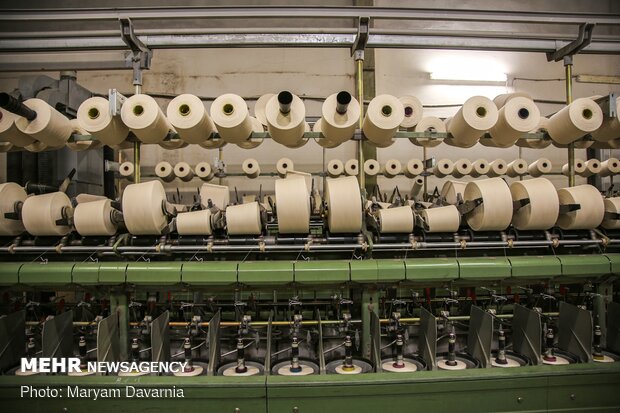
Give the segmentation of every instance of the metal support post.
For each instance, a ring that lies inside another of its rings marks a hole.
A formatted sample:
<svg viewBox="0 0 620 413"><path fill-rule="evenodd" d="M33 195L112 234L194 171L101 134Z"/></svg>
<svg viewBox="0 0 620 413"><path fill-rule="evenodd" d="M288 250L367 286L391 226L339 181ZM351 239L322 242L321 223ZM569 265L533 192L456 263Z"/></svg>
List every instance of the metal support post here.
<svg viewBox="0 0 620 413"><path fill-rule="evenodd" d="M128 359L129 353L129 321L127 297L122 291L120 292L113 292L110 297L111 313L117 313L119 322L120 357L123 361Z"/></svg>
<svg viewBox="0 0 620 413"><path fill-rule="evenodd" d="M565 69L565 73L566 81L565 79L566 89L566 104L569 105L572 103L572 73L573 59L572 54L563 58ZM575 186L575 150L574 141L568 145L568 183L569 187Z"/></svg>

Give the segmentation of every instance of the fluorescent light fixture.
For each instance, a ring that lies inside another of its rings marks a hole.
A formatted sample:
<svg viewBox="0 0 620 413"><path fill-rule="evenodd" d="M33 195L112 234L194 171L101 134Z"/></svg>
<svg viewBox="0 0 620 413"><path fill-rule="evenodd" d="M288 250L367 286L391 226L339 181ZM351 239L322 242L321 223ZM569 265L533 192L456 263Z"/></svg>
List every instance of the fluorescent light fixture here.
<svg viewBox="0 0 620 413"><path fill-rule="evenodd" d="M487 70L481 68L478 70L466 70L466 68L447 68L434 71L430 75L430 80L466 81L464 82L491 82L495 83L507 81L507 74L499 71Z"/></svg>

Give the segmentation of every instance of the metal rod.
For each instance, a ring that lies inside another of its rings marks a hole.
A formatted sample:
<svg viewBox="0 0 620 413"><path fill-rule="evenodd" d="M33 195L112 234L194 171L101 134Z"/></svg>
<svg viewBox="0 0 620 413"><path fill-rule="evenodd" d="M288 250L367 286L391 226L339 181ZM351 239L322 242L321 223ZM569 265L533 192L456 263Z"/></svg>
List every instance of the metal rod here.
<svg viewBox="0 0 620 413"><path fill-rule="evenodd" d="M572 103L572 63L573 61L572 56L565 56L564 61L565 68L565 72L566 100L566 104L569 105ZM573 141L568 146L568 183L569 187L575 186L575 146Z"/></svg>
<svg viewBox="0 0 620 413"><path fill-rule="evenodd" d="M357 68L356 72L357 78L357 96L360 103L360 108L359 129L362 129L364 114L364 98L363 75L364 62L363 51L359 52L356 52L356 58ZM365 186L364 156L363 149L363 140L361 139L357 142L358 156L358 172L360 189L364 192Z"/></svg>
<svg viewBox="0 0 620 413"><path fill-rule="evenodd" d="M29 121L33 121L37 116L37 112L31 109L22 102L7 93L2 92L4 93L0 93L0 107L12 113L25 118Z"/></svg>
<svg viewBox="0 0 620 413"><path fill-rule="evenodd" d="M54 10L32 10L6 9L0 16L0 21L86 21L109 20L116 21L120 18L130 18L134 20L206 19L289 18L347 18L356 19L362 16L367 16L375 20L402 20L447 21L542 24L567 25L577 25L585 21L602 25L618 25L618 14L604 14L565 12L513 11L461 9L387 7L341 7L317 6L313 7L297 6L254 6L232 7L170 7L164 6L146 8L130 7L116 8L112 10L108 8L81 8Z"/></svg>
<svg viewBox="0 0 620 413"><path fill-rule="evenodd" d="M342 320L304 320L299 323L304 326L327 325L337 325L342 324ZM177 322L173 321L168 323L168 327L187 327L191 326L208 327L210 323L206 322L195 323L189 322ZM218 326L225 327L237 327L242 323L235 321L221 321ZM446 318L450 321L466 321L470 320L470 316L450 316ZM80 327L96 326L98 322L73 322L73 326ZM415 323L420 322L421 318L417 317L411 317L407 318L401 318L400 321L406 323ZM271 326L291 326L291 321L271 321ZM270 321L252 321L251 325L263 327L269 325ZM512 314L501 314L494 317L501 319L509 319L515 316ZM559 316L559 312L547 312L540 315L551 317L555 317ZM37 321L27 321L26 326L36 326L42 324ZM380 319L380 324L390 324L393 320L389 318ZM138 327L144 323L138 322L128 322L129 326L134 327ZM352 320L348 323L356 324L360 324L363 320ZM446 316L441 318L445 320Z"/></svg>
<svg viewBox="0 0 620 413"><path fill-rule="evenodd" d="M141 141L137 141L133 143L134 149L133 155L134 165L134 183L138 184L141 180L140 169L140 161L141 155L140 156L141 145Z"/></svg>

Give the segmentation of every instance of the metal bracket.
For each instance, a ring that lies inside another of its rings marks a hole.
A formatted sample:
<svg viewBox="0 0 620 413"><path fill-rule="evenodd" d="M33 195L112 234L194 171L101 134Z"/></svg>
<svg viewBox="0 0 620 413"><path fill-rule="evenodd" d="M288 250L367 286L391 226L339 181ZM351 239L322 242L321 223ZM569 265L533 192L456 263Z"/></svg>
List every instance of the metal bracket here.
<svg viewBox="0 0 620 413"><path fill-rule="evenodd" d="M581 209L581 205L579 204L561 204L559 207L559 213L562 214L566 214L570 212L576 211Z"/></svg>
<svg viewBox="0 0 620 413"><path fill-rule="evenodd" d="M483 198L477 198L475 199L466 201L457 205L457 208L460 214L463 215L467 214L471 212L481 205L483 204Z"/></svg>
<svg viewBox="0 0 620 413"><path fill-rule="evenodd" d="M547 53L546 55L549 62L553 61L558 62L568 56L572 57L586 47L591 43L593 30L595 26L595 23L583 23L579 25L579 33L577 39L571 42L560 49Z"/></svg>
<svg viewBox="0 0 620 413"><path fill-rule="evenodd" d="M358 22L358 30L354 41L351 47L351 56L355 58L355 60L364 60L364 51L367 45L369 37L369 27L370 17L359 17Z"/></svg>
<svg viewBox="0 0 620 413"><path fill-rule="evenodd" d="M603 111L604 116L610 118L615 118L617 114L616 94L612 92L594 101L600 106Z"/></svg>
<svg viewBox="0 0 620 413"><path fill-rule="evenodd" d="M133 24L129 18L120 18L121 37L123 41L130 49L132 53L130 56L133 70L133 85L142 85L142 70L146 69L146 70L150 69L153 52L138 38L134 31Z"/></svg>
<svg viewBox="0 0 620 413"><path fill-rule="evenodd" d="M515 212L527 205L531 202L530 198L526 198L522 199L513 201L513 211Z"/></svg>
<svg viewBox="0 0 620 413"><path fill-rule="evenodd" d="M109 89L108 95L109 105L110 114L114 117L115 116L120 115L121 108L123 104L127 99L127 98L115 89Z"/></svg>

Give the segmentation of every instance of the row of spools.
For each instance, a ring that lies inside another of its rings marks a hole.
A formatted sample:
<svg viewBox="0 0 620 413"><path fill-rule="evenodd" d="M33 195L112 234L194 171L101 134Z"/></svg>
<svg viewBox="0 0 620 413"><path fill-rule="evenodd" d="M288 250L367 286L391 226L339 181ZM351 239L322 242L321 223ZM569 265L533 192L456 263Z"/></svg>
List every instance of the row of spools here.
<svg viewBox="0 0 620 413"><path fill-rule="evenodd" d="M35 113L30 119L2 110L0 120L0 138L11 145L36 150L65 146L72 133L93 135L101 143L111 146L122 146L131 130L143 143L157 143L169 149L175 149L187 144L199 144L207 148L215 148L230 143L248 149L259 146L263 139L251 137L253 132L262 132L266 129L273 140L290 148L299 148L307 143L304 133L310 131L304 103L299 97L287 91L276 94L267 94L259 98L254 109L254 117L250 116L247 104L243 98L234 94L224 94L215 99L208 114L202 101L196 95L184 94L176 97L169 103L165 115L153 97L143 94L133 95L122 104L120 116L111 116L108 100L101 97L89 98L79 106L77 120L71 121L41 99L28 99L23 103ZM591 98L579 98L549 118L541 117L538 107L528 95L521 93L498 95L493 101L485 97L475 96L467 100L454 116L445 120L423 116L423 106L417 98L409 96L399 98L386 94L377 96L370 101L363 122L362 130L367 139L378 147L391 146L397 131L402 128L419 132L447 132L452 135L444 142L459 147L470 147L479 142L492 147L509 147L515 144L528 147L540 148L550 144L548 140L524 138L523 133L546 131L557 146L567 145L590 133L599 145L615 147L616 139L620 137L620 121L618 117L605 117L599 105ZM351 139L358 125L361 112L359 103L346 91L328 96L322 106L322 116L311 129L322 134L319 144L327 148L333 148ZM443 140L423 137L410 139L417 145L432 147L440 144ZM86 149L96 146L97 142L70 142L72 149ZM166 140L171 132L176 132L180 139ZM212 133L217 131L222 139L212 140ZM488 132L492 139L479 139Z"/></svg>
<svg viewBox="0 0 620 413"><path fill-rule="evenodd" d="M13 183L0 184L0 235L15 236L25 231L35 236L64 236L75 230L83 236L110 236L116 234L121 224L133 235L159 235L173 231L181 235L211 235L217 228L232 236L261 235L265 229L264 212L267 208L274 212L280 234L309 234L311 215L319 213L324 214L329 232L335 234L357 234L364 229L364 214L376 220L378 232L409 234L419 225L427 232L456 232L463 223L475 231L502 231L511 226L522 231L542 231L557 226L566 230L591 230L601 226L608 229L620 229L620 197L604 198L594 186L584 185L556 190L553 184L545 178L533 178L508 184L501 178L488 178L469 182L447 181L441 191L442 202L435 204L416 200L420 193L420 183L414 183L411 198L405 198L389 203L372 199L363 205L358 180L352 176L327 179L322 200L311 186L305 173L290 170L284 179L276 179L275 194L266 202L251 196L239 203L231 203L229 187L205 183L200 190L200 203L192 207L168 203L163 184L159 180L127 185L120 203L98 196L80 195L73 201L62 192L28 196L22 187ZM317 197L313 204L310 197Z"/></svg>
<svg viewBox="0 0 620 413"><path fill-rule="evenodd" d="M426 168L423 161L419 159L410 159L404 166L398 159L390 159L382 164L378 160L370 159L364 162L363 172L369 176L381 175L391 178L401 175L412 178L422 175L425 171L433 176L441 178L449 176L460 178L468 176L476 178L483 176L493 177L506 176L513 178L524 176L538 177L553 173L553 164L548 158L540 158L530 164L519 158L508 163L501 158L490 162L484 159L475 160L461 159L454 161L447 159L439 159L433 167ZM166 182L170 182L177 178L186 182L190 181L195 177L209 182L215 175L215 170L209 162L199 162L193 168L188 162L178 162L174 166L166 161L161 161L155 165L155 176ZM610 158L602 162L597 159L590 159L586 161L576 159L574 165L575 175L583 177L597 176L606 177L620 174L620 161L615 158ZM326 164L326 175L333 178L344 175L355 176L359 175L359 161L355 159L350 159L345 162L334 158ZM247 158L241 165L243 175L251 179L259 177L262 173L261 166L255 158ZM281 158L276 164L276 173L281 177L285 177L287 170L294 170L294 162L288 158ZM121 178L133 180L135 166L130 162L123 162L119 167L119 174ZM561 169L561 173L565 175L569 174L567 162Z"/></svg>

